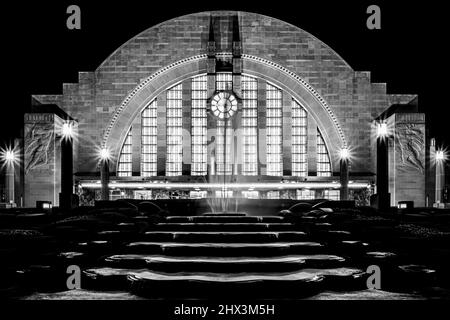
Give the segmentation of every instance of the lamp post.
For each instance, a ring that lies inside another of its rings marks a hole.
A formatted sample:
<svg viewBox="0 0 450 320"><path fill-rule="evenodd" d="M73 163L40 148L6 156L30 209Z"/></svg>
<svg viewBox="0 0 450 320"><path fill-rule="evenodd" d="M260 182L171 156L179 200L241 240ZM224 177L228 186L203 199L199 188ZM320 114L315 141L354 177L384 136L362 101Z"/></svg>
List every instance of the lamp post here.
<svg viewBox="0 0 450 320"><path fill-rule="evenodd" d="M7 188L6 197L6 201L11 204L15 203L15 163L17 159L16 155L14 151L9 149L3 152L3 157L6 167L6 190Z"/></svg>
<svg viewBox="0 0 450 320"><path fill-rule="evenodd" d="M438 206L442 201L442 197L445 181L445 154L443 150L437 150L435 155L436 167L436 180L435 201Z"/></svg>
<svg viewBox="0 0 450 320"><path fill-rule="evenodd" d="M100 150L100 162L101 160L100 166L101 188L101 200L105 200L105 201L109 200L109 163L110 153L108 149L104 148Z"/></svg>
<svg viewBox="0 0 450 320"><path fill-rule="evenodd" d="M388 168L388 135L389 137L387 122L381 122L377 124L377 191L378 209L386 209L390 207L389 183Z"/></svg>
<svg viewBox="0 0 450 320"><path fill-rule="evenodd" d="M340 191L340 200L348 200L348 194L349 172L349 163L350 153L348 149L343 147L340 151L340 186L341 184Z"/></svg>
<svg viewBox="0 0 450 320"><path fill-rule="evenodd" d="M61 131L61 135L62 135L60 147L61 147L61 183L60 204L60 208L69 209L72 207L73 183L73 139L74 133L72 124L68 121L62 124Z"/></svg>

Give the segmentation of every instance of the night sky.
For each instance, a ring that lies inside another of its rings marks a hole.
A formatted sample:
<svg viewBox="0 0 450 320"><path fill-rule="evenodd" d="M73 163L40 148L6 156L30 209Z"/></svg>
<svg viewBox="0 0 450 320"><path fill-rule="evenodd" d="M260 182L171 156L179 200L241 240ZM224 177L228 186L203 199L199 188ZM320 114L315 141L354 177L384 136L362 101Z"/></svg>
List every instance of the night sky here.
<svg viewBox="0 0 450 320"><path fill-rule="evenodd" d="M431 134L437 137L439 144L450 145L450 125L445 113L448 109L448 44L448 13L441 2L426 2L396 1L395 5L384 1L336 1L304 1L300 0L282 1L155 1L94 1L65 0L56 2L42 1L37 2L15 1L11 4L2 3L1 29L2 33L2 96L0 124L0 142L3 146L12 138L20 134L23 120L23 111L30 105L30 94L61 94L63 82L77 82L78 71L92 71L117 48L125 42L142 31L158 23L184 14L212 10L239 10L260 13L284 20L309 32L331 47L357 71L372 71L372 82L387 82L388 93L419 94L419 104L422 112L426 113L430 123ZM66 25L66 7L75 3L81 7L82 30L67 30ZM367 30L366 25L366 7L375 3L381 7L381 30Z"/></svg>

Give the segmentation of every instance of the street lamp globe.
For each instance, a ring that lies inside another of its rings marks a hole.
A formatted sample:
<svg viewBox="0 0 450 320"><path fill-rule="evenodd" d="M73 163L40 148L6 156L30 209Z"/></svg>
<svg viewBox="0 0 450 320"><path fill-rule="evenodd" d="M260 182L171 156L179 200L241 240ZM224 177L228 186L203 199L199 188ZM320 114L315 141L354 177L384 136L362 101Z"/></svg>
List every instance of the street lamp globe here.
<svg viewBox="0 0 450 320"><path fill-rule="evenodd" d="M104 161L109 159L110 157L110 153L108 149L106 148L102 148L100 151L100 156L101 160L103 160Z"/></svg>
<svg viewBox="0 0 450 320"><path fill-rule="evenodd" d="M5 158L6 162L10 163L15 161L16 159L16 157L14 151L11 150L7 150L5 153Z"/></svg>
<svg viewBox="0 0 450 320"><path fill-rule="evenodd" d="M68 138L72 137L73 135L73 129L71 124L67 122L66 122L62 125L62 129L61 129L63 137Z"/></svg>
<svg viewBox="0 0 450 320"><path fill-rule="evenodd" d="M339 153L340 154L340 158L344 160L345 160L349 159L350 155L350 152L348 148L342 148Z"/></svg>
<svg viewBox="0 0 450 320"><path fill-rule="evenodd" d="M445 160L445 154L443 150L439 150L437 151L436 152L436 156L435 154L436 161L441 162Z"/></svg>
<svg viewBox="0 0 450 320"><path fill-rule="evenodd" d="M388 130L387 123L383 122L377 124L377 136L380 137L386 137L388 134Z"/></svg>
<svg viewBox="0 0 450 320"><path fill-rule="evenodd" d="M16 150L9 148L5 149L1 149L0 152L0 161L4 164L11 164L15 163L19 160L17 155Z"/></svg>

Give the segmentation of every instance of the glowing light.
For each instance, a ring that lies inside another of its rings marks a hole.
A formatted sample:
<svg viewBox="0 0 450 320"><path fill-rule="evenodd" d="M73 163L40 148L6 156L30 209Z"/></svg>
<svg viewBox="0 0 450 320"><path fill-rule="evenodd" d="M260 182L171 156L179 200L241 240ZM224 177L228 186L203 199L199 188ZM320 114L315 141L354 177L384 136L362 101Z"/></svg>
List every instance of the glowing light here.
<svg viewBox="0 0 450 320"><path fill-rule="evenodd" d="M12 151L8 150L7 152L6 150L5 156L5 160L8 162L14 162L16 157L15 158L15 153Z"/></svg>
<svg viewBox="0 0 450 320"><path fill-rule="evenodd" d="M3 165L8 164L18 163L19 162L19 158L16 150L11 148L6 148L8 149L1 149L0 152L0 159L3 163Z"/></svg>
<svg viewBox="0 0 450 320"><path fill-rule="evenodd" d="M350 152L348 148L342 148L340 151L340 158L344 160L346 160L350 158Z"/></svg>
<svg viewBox="0 0 450 320"><path fill-rule="evenodd" d="M377 124L377 136L380 137L386 137L388 134L388 128L387 123L383 122Z"/></svg>
<svg viewBox="0 0 450 320"><path fill-rule="evenodd" d="M436 161L444 161L446 157L445 152L442 150L437 150L435 156Z"/></svg>
<svg viewBox="0 0 450 320"><path fill-rule="evenodd" d="M73 135L74 134L72 125L68 122L66 122L62 125L61 130L62 134L64 138L71 138Z"/></svg>
<svg viewBox="0 0 450 320"><path fill-rule="evenodd" d="M104 160L108 160L110 157L110 151L106 148L102 148L99 153L101 159Z"/></svg>

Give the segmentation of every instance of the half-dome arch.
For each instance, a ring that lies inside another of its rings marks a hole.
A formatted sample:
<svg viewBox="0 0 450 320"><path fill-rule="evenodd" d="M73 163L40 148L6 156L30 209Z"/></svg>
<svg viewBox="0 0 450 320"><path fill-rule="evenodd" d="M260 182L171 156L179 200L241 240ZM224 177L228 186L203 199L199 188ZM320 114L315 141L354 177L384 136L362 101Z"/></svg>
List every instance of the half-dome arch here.
<svg viewBox="0 0 450 320"><path fill-rule="evenodd" d="M254 56L243 56L244 67L243 71L247 74L255 76L273 83L290 94L305 107L314 118L321 130L323 138L330 151L331 162L336 163L340 160L336 157L338 149L348 144L336 116L323 97L310 85L298 75L272 62ZM123 101L112 118L106 130L102 145L112 150L117 155L126 137L127 128L129 128L137 114L151 101L159 94L183 80L206 72L206 55L199 55L175 63L153 74L147 78L130 93Z"/></svg>

